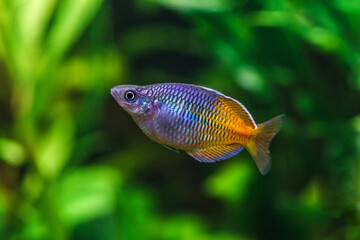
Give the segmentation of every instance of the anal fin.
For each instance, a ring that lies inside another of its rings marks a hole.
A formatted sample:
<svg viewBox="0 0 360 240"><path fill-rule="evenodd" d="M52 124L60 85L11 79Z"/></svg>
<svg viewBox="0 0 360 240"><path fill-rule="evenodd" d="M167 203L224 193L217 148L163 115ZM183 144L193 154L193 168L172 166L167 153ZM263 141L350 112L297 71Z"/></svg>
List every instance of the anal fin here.
<svg viewBox="0 0 360 240"><path fill-rule="evenodd" d="M214 162L224 160L229 158L239 153L244 147L244 146L234 143L236 144L223 145L206 148L193 150L194 151L187 151L188 154L197 160L201 162Z"/></svg>

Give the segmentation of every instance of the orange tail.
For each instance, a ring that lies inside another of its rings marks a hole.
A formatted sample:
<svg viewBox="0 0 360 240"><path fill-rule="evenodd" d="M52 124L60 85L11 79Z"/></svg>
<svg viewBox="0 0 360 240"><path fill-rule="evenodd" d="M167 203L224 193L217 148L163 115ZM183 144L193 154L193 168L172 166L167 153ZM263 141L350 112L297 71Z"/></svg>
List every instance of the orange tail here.
<svg viewBox="0 0 360 240"><path fill-rule="evenodd" d="M271 162L269 149L269 145L272 140L283 125L286 116L282 114L264 123L257 125L257 129L255 129L250 140L246 146L247 149L253 158L256 164L262 175L264 175L268 173L271 167Z"/></svg>

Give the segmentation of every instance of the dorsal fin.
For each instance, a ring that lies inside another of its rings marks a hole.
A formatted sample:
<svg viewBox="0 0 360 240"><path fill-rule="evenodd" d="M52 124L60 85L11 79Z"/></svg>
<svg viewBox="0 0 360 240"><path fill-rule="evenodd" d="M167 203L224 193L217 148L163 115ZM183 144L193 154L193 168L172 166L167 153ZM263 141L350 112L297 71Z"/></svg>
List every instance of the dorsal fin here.
<svg viewBox="0 0 360 240"><path fill-rule="evenodd" d="M187 151L188 154L197 160L201 162L214 162L227 159L239 153L243 148L243 146L239 144L231 144L227 145L223 145L217 146L201 149L199 149L191 151Z"/></svg>
<svg viewBox="0 0 360 240"><path fill-rule="evenodd" d="M244 106L239 102L231 98L227 97L219 96L218 99L219 100L226 106L230 108L230 109L242 119L246 126L248 126L252 128L252 129L256 129L257 127L255 122L250 114Z"/></svg>

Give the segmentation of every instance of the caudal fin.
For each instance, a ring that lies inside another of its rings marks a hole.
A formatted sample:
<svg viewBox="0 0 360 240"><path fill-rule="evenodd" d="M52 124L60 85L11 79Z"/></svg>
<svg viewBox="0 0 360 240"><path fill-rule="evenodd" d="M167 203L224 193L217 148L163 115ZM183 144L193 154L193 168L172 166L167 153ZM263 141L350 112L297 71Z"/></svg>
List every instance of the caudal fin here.
<svg viewBox="0 0 360 240"><path fill-rule="evenodd" d="M256 164L262 175L264 175L268 173L271 167L271 162L269 149L269 145L272 140L283 125L286 115L282 114L264 123L257 125L257 129L253 133L252 137L246 146L247 149L252 156Z"/></svg>

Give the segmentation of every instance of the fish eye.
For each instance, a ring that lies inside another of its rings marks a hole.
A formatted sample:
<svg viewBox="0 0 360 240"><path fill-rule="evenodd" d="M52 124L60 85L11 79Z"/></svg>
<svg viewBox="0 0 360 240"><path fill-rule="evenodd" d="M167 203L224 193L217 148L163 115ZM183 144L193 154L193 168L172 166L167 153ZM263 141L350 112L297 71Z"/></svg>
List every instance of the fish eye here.
<svg viewBox="0 0 360 240"><path fill-rule="evenodd" d="M124 95L124 98L129 102L130 102L134 101L136 97L136 93L134 91L130 90L128 91L126 91Z"/></svg>

